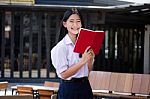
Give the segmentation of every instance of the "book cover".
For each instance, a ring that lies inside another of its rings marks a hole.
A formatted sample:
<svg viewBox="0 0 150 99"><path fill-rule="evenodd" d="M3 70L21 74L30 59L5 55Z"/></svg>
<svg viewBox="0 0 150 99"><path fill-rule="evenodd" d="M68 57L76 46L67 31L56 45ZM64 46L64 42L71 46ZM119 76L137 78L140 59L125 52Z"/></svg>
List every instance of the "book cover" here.
<svg viewBox="0 0 150 99"><path fill-rule="evenodd" d="M99 54L99 51L103 42L105 33L103 32L105 31L95 31L83 28L81 28L79 32L79 34L77 40L75 44L74 52L83 54L85 50L88 46L92 46L91 47L93 50L95 54L95 55Z"/></svg>

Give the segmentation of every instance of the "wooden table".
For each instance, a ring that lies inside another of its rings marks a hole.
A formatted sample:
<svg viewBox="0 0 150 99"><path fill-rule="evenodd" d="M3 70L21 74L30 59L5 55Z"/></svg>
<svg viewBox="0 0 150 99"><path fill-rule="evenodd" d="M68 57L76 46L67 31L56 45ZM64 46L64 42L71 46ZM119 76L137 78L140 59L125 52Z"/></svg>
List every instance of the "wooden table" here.
<svg viewBox="0 0 150 99"><path fill-rule="evenodd" d="M47 90L51 90L55 92L55 94L58 90L58 87L48 87L44 86L30 85L17 85L15 86L11 86L12 92L12 96L13 94L13 93L16 89L17 91L17 86L19 86L32 87L34 89L32 90L36 92L38 89Z"/></svg>

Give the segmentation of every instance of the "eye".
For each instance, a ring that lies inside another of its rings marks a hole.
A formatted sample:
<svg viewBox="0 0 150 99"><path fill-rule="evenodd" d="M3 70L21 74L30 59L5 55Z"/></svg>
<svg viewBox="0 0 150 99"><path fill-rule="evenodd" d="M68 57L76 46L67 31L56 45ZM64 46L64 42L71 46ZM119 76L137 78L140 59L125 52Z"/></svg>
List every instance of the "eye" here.
<svg viewBox="0 0 150 99"><path fill-rule="evenodd" d="M80 20L76 22L82 22Z"/></svg>
<svg viewBox="0 0 150 99"><path fill-rule="evenodd" d="M70 20L71 23L73 23L73 20Z"/></svg>
<svg viewBox="0 0 150 99"><path fill-rule="evenodd" d="M78 18L77 22L81 22L80 18L79 20Z"/></svg>

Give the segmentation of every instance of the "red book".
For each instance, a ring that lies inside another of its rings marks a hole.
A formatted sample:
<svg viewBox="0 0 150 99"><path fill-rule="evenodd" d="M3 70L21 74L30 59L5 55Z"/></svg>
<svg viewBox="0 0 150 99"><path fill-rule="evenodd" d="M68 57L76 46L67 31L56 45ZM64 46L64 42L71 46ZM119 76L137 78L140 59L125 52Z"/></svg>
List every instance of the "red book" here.
<svg viewBox="0 0 150 99"><path fill-rule="evenodd" d="M74 52L75 52L83 54L85 50L88 46L92 46L91 47L93 50L96 56L98 53L99 55L99 51L103 42L105 33L103 32L105 31L95 31L87 29L81 28L79 32L79 34L75 45Z"/></svg>

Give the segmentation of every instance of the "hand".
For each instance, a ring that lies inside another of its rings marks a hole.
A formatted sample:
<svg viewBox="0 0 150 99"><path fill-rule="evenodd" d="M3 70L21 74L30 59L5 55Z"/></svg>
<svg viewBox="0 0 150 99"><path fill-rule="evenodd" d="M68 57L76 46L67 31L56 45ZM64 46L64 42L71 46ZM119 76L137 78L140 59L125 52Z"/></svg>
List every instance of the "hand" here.
<svg viewBox="0 0 150 99"><path fill-rule="evenodd" d="M87 47L84 53L83 53L81 61L85 64L90 61L92 60L93 62L93 57L94 59L95 55L93 51L90 47L91 46Z"/></svg>
<svg viewBox="0 0 150 99"><path fill-rule="evenodd" d="M88 62L88 65L93 65L95 56L94 51L91 49L87 52L92 56Z"/></svg>
<svg viewBox="0 0 150 99"><path fill-rule="evenodd" d="M92 57L90 58L94 59L95 58L95 54L93 50L91 49L88 51L88 55L89 53Z"/></svg>

